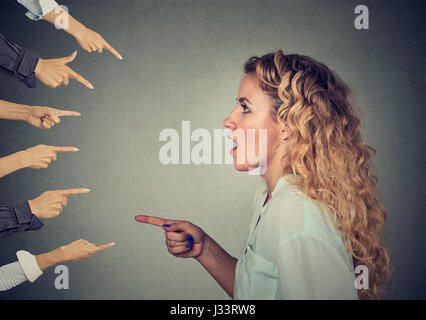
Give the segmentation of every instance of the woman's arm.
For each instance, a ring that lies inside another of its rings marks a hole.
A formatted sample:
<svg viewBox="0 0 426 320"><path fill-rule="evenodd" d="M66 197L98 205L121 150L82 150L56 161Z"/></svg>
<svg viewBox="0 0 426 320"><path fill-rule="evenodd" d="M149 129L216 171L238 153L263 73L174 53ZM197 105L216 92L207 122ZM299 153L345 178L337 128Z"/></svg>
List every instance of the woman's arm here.
<svg viewBox="0 0 426 320"><path fill-rule="evenodd" d="M1 178L10 174L14 172L22 169L26 167L24 160L25 158L25 154L22 150L18 152L14 153L5 157L0 158L0 178Z"/></svg>
<svg viewBox="0 0 426 320"><path fill-rule="evenodd" d="M97 247L97 246L85 240L81 239L69 244L58 248L49 252L35 256L28 252L23 250L17 252L18 261L4 266L0 267L0 291L5 291L19 285L27 280L33 283L43 272L43 271L54 265L68 261L85 259L91 257L95 253L104 250L113 246L113 242L102 245Z"/></svg>
<svg viewBox="0 0 426 320"><path fill-rule="evenodd" d="M206 238L204 243L204 247L202 253L196 259L210 274L229 295L233 297L234 286L235 278L235 271L236 265L238 260L230 255L218 244L211 237L206 234Z"/></svg>
<svg viewBox="0 0 426 320"><path fill-rule="evenodd" d="M49 129L55 124L60 123L60 117L67 116L78 116L82 115L79 112L67 110L61 110L48 107L40 106L32 106L14 103L2 100L0 100L0 119L13 120L19 120L24 121L33 126L37 128L44 129Z"/></svg>
<svg viewBox="0 0 426 320"><path fill-rule="evenodd" d="M158 226L162 226L165 231L166 243L169 253L177 257L186 258L195 258L212 276L225 291L232 297L233 293L235 274L235 270L237 259L231 256L218 244L199 227L187 221L165 219L157 217L142 215L135 216L136 221Z"/></svg>
<svg viewBox="0 0 426 320"><path fill-rule="evenodd" d="M30 118L32 111L31 107L28 105L24 105L10 102L2 100L0 100L0 119L13 120L17 120L26 121Z"/></svg>

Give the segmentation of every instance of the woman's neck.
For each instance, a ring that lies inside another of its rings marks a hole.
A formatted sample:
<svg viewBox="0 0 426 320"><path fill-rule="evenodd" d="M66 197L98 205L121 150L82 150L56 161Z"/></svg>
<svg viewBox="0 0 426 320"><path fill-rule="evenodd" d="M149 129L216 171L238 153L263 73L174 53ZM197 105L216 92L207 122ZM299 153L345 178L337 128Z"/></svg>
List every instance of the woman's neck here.
<svg viewBox="0 0 426 320"><path fill-rule="evenodd" d="M266 200L269 200L270 196L274 189L279 179L284 176L283 172L283 168L281 164L281 161L274 161L269 164L264 174L261 175L262 177L265 181L267 185L268 189L268 199Z"/></svg>

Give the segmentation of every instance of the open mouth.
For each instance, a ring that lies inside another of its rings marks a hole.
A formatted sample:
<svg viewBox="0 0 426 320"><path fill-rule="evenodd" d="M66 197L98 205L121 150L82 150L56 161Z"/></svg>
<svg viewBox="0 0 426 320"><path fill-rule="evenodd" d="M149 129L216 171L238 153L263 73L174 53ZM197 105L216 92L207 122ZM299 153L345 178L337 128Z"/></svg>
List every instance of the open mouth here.
<svg viewBox="0 0 426 320"><path fill-rule="evenodd" d="M233 142L233 146L231 150L230 151L231 156L237 149L238 145L238 144L234 139Z"/></svg>

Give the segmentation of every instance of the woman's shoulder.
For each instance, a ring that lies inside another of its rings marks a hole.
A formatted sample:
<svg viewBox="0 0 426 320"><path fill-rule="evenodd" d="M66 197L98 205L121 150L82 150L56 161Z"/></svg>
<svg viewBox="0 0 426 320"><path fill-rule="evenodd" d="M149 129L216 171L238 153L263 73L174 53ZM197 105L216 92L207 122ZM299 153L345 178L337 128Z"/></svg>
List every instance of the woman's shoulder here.
<svg viewBox="0 0 426 320"><path fill-rule="evenodd" d="M279 190L278 190L271 199L264 217L265 226L272 232L278 234L279 238L288 237L296 235L307 235L312 237L321 238L322 240L339 241L339 235L337 234L331 211L321 204L310 198L295 185L285 181Z"/></svg>

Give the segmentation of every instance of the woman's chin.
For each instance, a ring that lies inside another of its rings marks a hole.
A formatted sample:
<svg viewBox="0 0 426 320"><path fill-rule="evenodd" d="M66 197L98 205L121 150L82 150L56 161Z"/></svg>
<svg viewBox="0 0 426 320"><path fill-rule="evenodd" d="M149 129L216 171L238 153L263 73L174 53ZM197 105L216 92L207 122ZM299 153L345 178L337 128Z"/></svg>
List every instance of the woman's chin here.
<svg viewBox="0 0 426 320"><path fill-rule="evenodd" d="M254 166L246 164L238 164L235 162L234 161L234 166L237 171L245 172L251 170L251 169L255 169L259 166Z"/></svg>

